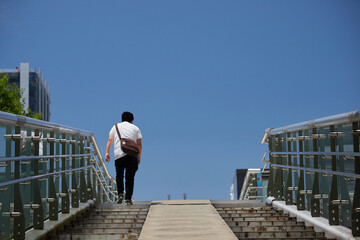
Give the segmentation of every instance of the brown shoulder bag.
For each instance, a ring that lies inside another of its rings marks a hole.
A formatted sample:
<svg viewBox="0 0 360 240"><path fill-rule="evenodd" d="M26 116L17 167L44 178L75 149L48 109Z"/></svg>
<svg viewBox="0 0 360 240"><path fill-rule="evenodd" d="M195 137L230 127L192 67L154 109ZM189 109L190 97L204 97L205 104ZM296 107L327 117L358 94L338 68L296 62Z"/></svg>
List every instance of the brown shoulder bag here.
<svg viewBox="0 0 360 240"><path fill-rule="evenodd" d="M115 125L118 136L120 140L121 148L122 151L127 154L134 157L137 157L139 153L139 149L137 145L137 143L130 139L122 138L117 125L116 123Z"/></svg>

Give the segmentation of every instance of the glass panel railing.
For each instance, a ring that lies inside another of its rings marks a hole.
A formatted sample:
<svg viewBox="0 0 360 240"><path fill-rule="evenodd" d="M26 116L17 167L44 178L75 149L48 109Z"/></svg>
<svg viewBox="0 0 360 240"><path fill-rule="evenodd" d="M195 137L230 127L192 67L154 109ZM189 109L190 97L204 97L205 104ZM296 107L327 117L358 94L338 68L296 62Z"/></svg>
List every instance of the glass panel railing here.
<svg viewBox="0 0 360 240"><path fill-rule="evenodd" d="M237 200L259 200L263 202L265 202L267 195L268 184L269 174L268 169L247 169L246 173L244 177L244 180L242 184L241 191L238 196ZM233 177L233 184L235 187L235 181L237 177Z"/></svg>
<svg viewBox="0 0 360 240"><path fill-rule="evenodd" d="M314 217L321 216L328 218L330 225L342 225L351 228L354 236L360 236L360 158L359 147L360 125L360 111L347 113L273 129L268 129L261 142L269 144L269 150L271 165L270 169L269 188L268 192L277 200L285 200L287 204L296 204L299 210L309 210ZM287 179L287 185L284 189L284 179Z"/></svg>
<svg viewBox="0 0 360 240"><path fill-rule="evenodd" d="M116 189L115 180L109 175L94 137L91 132L80 130L43 121L26 118L11 114L0 112L0 239L25 239L25 229L43 229L45 219L57 220L59 211L67 214L71 208L77 208L83 203L89 201L97 203L115 201L117 196L113 189Z"/></svg>

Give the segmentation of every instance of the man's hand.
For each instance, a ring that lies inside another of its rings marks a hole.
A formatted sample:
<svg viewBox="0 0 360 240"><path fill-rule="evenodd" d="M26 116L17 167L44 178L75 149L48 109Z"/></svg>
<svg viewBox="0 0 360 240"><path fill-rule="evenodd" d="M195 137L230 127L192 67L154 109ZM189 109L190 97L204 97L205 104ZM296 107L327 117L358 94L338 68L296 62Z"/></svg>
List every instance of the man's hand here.
<svg viewBox="0 0 360 240"><path fill-rule="evenodd" d="M109 134L109 137L106 148L106 154L105 159L108 163L110 160L110 154L109 154L112 143L113 143L114 137L112 134Z"/></svg>

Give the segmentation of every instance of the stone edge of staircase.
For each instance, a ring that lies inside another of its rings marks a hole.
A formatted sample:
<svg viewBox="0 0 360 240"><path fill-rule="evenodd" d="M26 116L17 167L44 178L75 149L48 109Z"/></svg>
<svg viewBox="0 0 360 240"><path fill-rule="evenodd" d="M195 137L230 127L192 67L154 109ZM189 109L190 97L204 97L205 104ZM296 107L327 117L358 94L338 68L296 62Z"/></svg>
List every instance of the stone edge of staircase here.
<svg viewBox="0 0 360 240"><path fill-rule="evenodd" d="M79 204L79 208L72 208L70 209L70 213L60 213L57 221L48 220L44 222L44 228L40 230L35 229L31 229L27 231L25 235L25 239L33 239L35 240L40 239L44 239L49 235L58 229L62 228L72 220L79 216L81 214L87 211L93 207L95 207L95 203L93 200L89 200L85 203L81 203Z"/></svg>
<svg viewBox="0 0 360 240"><path fill-rule="evenodd" d="M353 237L351 230L345 227L341 226L334 226L330 225L328 219L321 217L312 217L310 211L298 211L296 205L286 205L285 201L276 201L272 199L268 199L271 201L272 206L278 209L283 211L284 213L288 213L292 217L296 217L297 221L305 222L305 226L312 226L315 232L323 232L326 238L335 238L341 240L360 240L360 237Z"/></svg>

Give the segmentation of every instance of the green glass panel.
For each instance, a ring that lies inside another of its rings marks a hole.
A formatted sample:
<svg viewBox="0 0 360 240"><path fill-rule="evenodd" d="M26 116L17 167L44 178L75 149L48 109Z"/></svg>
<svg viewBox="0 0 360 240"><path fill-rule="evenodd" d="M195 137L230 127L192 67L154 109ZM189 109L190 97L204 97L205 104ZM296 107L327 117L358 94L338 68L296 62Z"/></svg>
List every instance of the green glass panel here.
<svg viewBox="0 0 360 240"><path fill-rule="evenodd" d="M330 197L331 188L333 179L332 175L324 175L322 179L323 185L322 190L324 194L328 194L328 196ZM329 137L330 131L330 127L328 126L323 128L323 133L324 133L326 137L323 141L323 145L322 147L324 152L331 152L331 138ZM325 170L332 170L332 157L329 155L327 155L322 157L321 162L321 168ZM324 209L323 212L323 216L325 217L329 217L329 197L328 199L323 200Z"/></svg>
<svg viewBox="0 0 360 240"><path fill-rule="evenodd" d="M55 190L57 194L59 194L61 189L61 185L60 176L55 176L54 180L55 186ZM54 161L55 163L54 172L58 172L61 171L61 159L55 159ZM55 155L60 155L61 151L61 146L59 141L56 141L54 145L55 149L54 148ZM54 136L56 140L62 139L61 138L61 134L56 132ZM58 197L58 208L60 211L61 207L61 198L59 198L59 195L57 195Z"/></svg>
<svg viewBox="0 0 360 240"><path fill-rule="evenodd" d="M270 139L269 148L270 151L275 152L276 150L276 139L275 137L271 137ZM275 179L275 172L276 172L272 167L270 170L269 182L270 180L272 184L272 190L274 194L274 186L273 186ZM273 163L277 163L277 158L273 156L270 154L269 158L272 164Z"/></svg>
<svg viewBox="0 0 360 240"><path fill-rule="evenodd" d="M320 200L320 212L321 216L328 218L329 214L328 210L329 204L329 197L331 185L331 177L323 174L319 174L319 193L323 196ZM320 152L324 152L325 150L326 135L324 127L322 127L318 129L318 133L319 133L321 137L318 141L318 151ZM319 169L326 169L326 161L330 161L324 156L319 156ZM326 129L329 130L329 128Z"/></svg>
<svg viewBox="0 0 360 240"><path fill-rule="evenodd" d="M20 183L20 194L24 206L25 225L27 229L33 225L33 211L29 207L32 202L33 204L33 191L34 185L33 187L34 182L32 181L30 182L24 182ZM22 137L21 144L20 143L21 148L20 153L21 156L33 156L33 144L31 138L34 134L34 130L30 128L22 128L20 132ZM20 178L30 177L34 175L34 161L30 160L29 161L21 160L20 163Z"/></svg>
<svg viewBox="0 0 360 240"><path fill-rule="evenodd" d="M282 173L282 181L283 193L283 197L285 196L286 192L286 184L288 176L289 170L287 169L281 169ZM281 152L287 152L287 140L286 142L287 137L286 134L281 134ZM281 163L283 165L288 165L287 155L280 155Z"/></svg>
<svg viewBox="0 0 360 240"><path fill-rule="evenodd" d="M330 132L330 128L328 127L324 127L323 130L323 132L326 137L321 142L322 146L321 146L324 152L331 152L331 145L330 138L328 137ZM326 155L321 157L320 164L321 168L325 170L332 170L332 162L331 157L330 155ZM331 179L330 181L330 186L331 184ZM326 179L328 179L327 177Z"/></svg>
<svg viewBox="0 0 360 240"><path fill-rule="evenodd" d="M353 196L353 190L355 186L353 181L349 181L345 177L339 176L338 181L339 199L343 201L339 210L340 212L340 224L347 227L351 227L352 200L350 196L350 192ZM352 129L352 125L349 124L344 126L339 124L336 131L345 133L345 135L340 135L337 139L338 146L337 150L340 152L344 152L346 147L348 150L350 145L353 150L352 141L352 134L351 136ZM354 169L349 167L354 165L354 160L350 159L346 156L342 155L343 156L338 156L337 161L337 171L344 172L349 172L354 173ZM351 188L351 193L349 190Z"/></svg>
<svg viewBox="0 0 360 240"><path fill-rule="evenodd" d="M305 130L304 132L305 140L303 141L304 147L304 153L312 151L312 145L310 132L309 130ZM314 174L305 172L304 170L305 178L305 190L309 191L308 190L312 191L313 182L314 178ZM312 168L314 167L313 156L309 155L304 155L304 166L308 168ZM310 211L311 207L311 194L306 194L305 197L306 201L305 202L305 208Z"/></svg>
<svg viewBox="0 0 360 240"><path fill-rule="evenodd" d="M0 239L6 239L10 237L13 233L13 229L12 222L11 218L5 214L12 211L14 206L13 207L14 197L14 189L13 185L7 187L1 187L0 196L1 201L0 216ZM12 140L3 138L5 134L14 134L14 127L7 125L1 125L0 128L1 137L0 138L2 151L1 149L1 157L10 157L14 156L14 143ZM14 162L8 162L7 166L0 167L0 182L5 182L14 178Z"/></svg>
<svg viewBox="0 0 360 240"><path fill-rule="evenodd" d="M49 205L47 201L45 200L49 198L48 188L48 184L49 178L45 178L43 179L39 179L39 181L40 193L43 200L42 202L43 204L43 210L44 218L48 218L49 214ZM49 137L50 139L50 133L47 131L43 131L45 130L39 132L41 139L39 147L39 155L46 156L50 155L49 154L49 144L47 140ZM49 172L49 166L50 162L48 159L44 159L40 161L39 162L39 174L45 174Z"/></svg>
<svg viewBox="0 0 360 240"><path fill-rule="evenodd" d="M75 138L76 141L75 146L75 154L80 154L79 148L80 148L79 142L81 137L77 136ZM80 166L80 160L81 162L80 158L76 157L78 158L75 158L75 168L79 168ZM78 186L80 183L80 173L78 172L75 173L76 178L76 182Z"/></svg>
<svg viewBox="0 0 360 240"><path fill-rule="evenodd" d="M65 164L65 168L66 170L71 169L71 163L70 158L66 158ZM66 144L66 149L64 154L67 155L67 154L71 154L71 144L67 143ZM71 178L69 174L66 175L66 179L68 186L68 188L71 188ZM66 134L66 139L69 140L70 140L70 135Z"/></svg>
<svg viewBox="0 0 360 240"><path fill-rule="evenodd" d="M294 190L298 185L299 181L299 177L300 171L298 170L294 170L292 174L293 174L293 184ZM292 158L292 165L295 166L299 166L299 156L297 155L292 155L291 160ZM298 152L298 150L297 146L298 142L294 140L293 139L291 146L292 144L292 152ZM296 204L297 195L296 197L297 191L293 191L293 200ZM293 132L291 135L292 138L295 139L297 138L297 132Z"/></svg>

